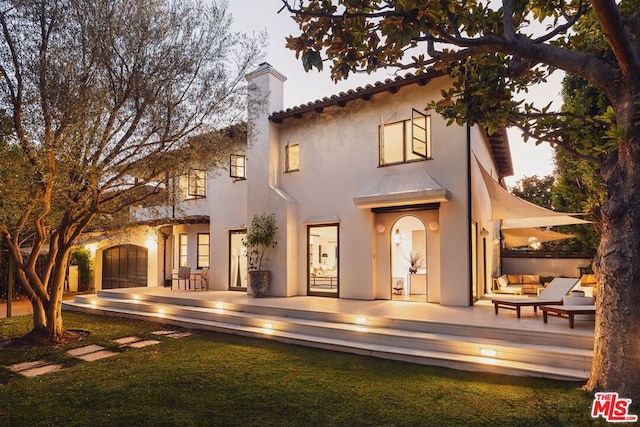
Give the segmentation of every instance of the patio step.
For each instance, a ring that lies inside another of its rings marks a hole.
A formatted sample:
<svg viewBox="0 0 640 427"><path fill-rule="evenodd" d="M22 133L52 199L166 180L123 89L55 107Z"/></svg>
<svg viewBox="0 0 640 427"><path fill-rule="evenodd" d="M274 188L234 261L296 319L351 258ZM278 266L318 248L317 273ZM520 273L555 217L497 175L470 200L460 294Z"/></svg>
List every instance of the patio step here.
<svg viewBox="0 0 640 427"><path fill-rule="evenodd" d="M489 337L477 334L474 328L454 328L450 325L436 323L427 325L416 322L367 317L365 325L356 323L353 316L340 313L325 313L301 310L283 310L270 307L242 306L226 303L221 308L207 307L207 301L170 301L172 298L149 297L127 298L127 294L102 292L97 296L76 296L75 301L64 301L63 309L99 314L113 315L150 320L192 328L205 329L275 340L289 343L409 362L475 371L481 371L569 380L584 380L588 377L592 358L592 349L580 348L585 344L579 340L573 345L556 345L549 343L530 343L538 340L534 333L532 339L522 339L522 332L514 336L513 331L490 331ZM493 338L501 332L500 338Z"/></svg>

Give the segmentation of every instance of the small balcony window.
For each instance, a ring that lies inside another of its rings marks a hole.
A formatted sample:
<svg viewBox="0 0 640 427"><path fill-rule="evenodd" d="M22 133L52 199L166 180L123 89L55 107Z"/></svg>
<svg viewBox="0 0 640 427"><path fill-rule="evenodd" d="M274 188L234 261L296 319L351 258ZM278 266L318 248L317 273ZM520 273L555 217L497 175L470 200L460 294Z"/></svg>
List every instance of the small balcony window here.
<svg viewBox="0 0 640 427"><path fill-rule="evenodd" d="M299 144L287 144L285 151L286 158L285 167L285 172L299 171Z"/></svg>
<svg viewBox="0 0 640 427"><path fill-rule="evenodd" d="M231 154L230 159L230 177L236 180L242 180L246 179L246 155L239 155Z"/></svg>

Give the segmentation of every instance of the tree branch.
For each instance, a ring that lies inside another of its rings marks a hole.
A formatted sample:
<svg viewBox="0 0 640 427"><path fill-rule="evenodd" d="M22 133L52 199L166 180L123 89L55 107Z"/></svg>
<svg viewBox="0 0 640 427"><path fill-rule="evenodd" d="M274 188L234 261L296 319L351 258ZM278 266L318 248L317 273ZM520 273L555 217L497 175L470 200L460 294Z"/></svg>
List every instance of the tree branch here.
<svg viewBox="0 0 640 427"><path fill-rule="evenodd" d="M640 68L640 61L635 51L629 34L626 30L624 25L615 0L592 0L591 2L593 11L596 18L599 22L606 40L620 65L622 73L626 76L633 78L637 75Z"/></svg>

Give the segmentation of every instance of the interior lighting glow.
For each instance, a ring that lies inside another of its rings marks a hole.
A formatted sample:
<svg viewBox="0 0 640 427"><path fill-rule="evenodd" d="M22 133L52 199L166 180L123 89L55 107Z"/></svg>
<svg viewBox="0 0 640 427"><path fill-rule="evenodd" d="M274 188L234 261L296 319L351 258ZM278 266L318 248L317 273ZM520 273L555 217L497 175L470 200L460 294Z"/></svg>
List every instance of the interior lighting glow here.
<svg viewBox="0 0 640 427"><path fill-rule="evenodd" d="M94 256L95 256L97 249L98 245L94 243L92 244L85 245L85 249L89 251L90 251L91 255Z"/></svg>

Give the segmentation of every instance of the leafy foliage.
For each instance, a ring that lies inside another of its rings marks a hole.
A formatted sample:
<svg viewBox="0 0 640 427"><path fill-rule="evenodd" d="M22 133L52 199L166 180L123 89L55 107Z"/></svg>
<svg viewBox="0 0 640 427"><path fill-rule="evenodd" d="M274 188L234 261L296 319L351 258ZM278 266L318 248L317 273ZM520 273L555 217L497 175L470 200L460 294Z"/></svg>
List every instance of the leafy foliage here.
<svg viewBox="0 0 640 427"><path fill-rule="evenodd" d="M339 1L313 0L294 8L289 1L282 0L300 27L300 35L287 37L287 46L300 57L306 70L323 68L324 62L330 62L331 76L337 81L357 72L372 72L384 68L407 69L419 74L431 67L444 72L454 79L452 87L442 92L442 98L427 105L449 118L449 123L482 123L492 134L495 129L507 126L518 126L526 139L533 137L537 142L548 141L580 155L596 160L615 150L623 131L616 122L614 113L582 114L576 111L552 111L549 106L537 106L523 101L521 96L546 79L551 72L560 69L589 80L611 97L610 82L613 77L617 63L593 10L582 1L554 2L506 2L501 6L475 1L453 2L425 2L397 0ZM586 140L577 145L575 134L594 129L604 131L609 139L585 145ZM620 12L623 17L633 16L638 0L620 2Z"/></svg>
<svg viewBox="0 0 640 427"><path fill-rule="evenodd" d="M87 291L91 282L92 274L92 264L90 251L84 248L75 248L71 251L70 260L70 265L74 265L78 266L79 278L79 282L78 291Z"/></svg>
<svg viewBox="0 0 640 427"><path fill-rule="evenodd" d="M539 177L534 175L530 177L526 177L518 181L510 191L514 195L537 205L549 209L554 209L552 194L555 178L552 176Z"/></svg>
<svg viewBox="0 0 640 427"><path fill-rule="evenodd" d="M562 151L556 151L556 174L543 177L533 176L524 178L518 181L511 190L512 194L539 206L562 212L592 212L585 218L593 221L595 206L590 204L595 201L589 196L588 184L583 183L584 178L590 177L595 180L598 176L585 174L585 170L592 168L593 164L572 158ZM599 240L599 234L596 224L578 224L557 227L556 231L568 234L573 234L575 238L542 243L542 250L557 253L576 253L588 258L592 258L596 251Z"/></svg>
<svg viewBox="0 0 640 427"><path fill-rule="evenodd" d="M248 269L251 271L261 271L262 267L263 261L268 261L264 258L267 250L276 246L277 242L275 239L275 235L278 229L275 214L263 214L254 216L248 229L246 236L243 241L244 245L247 247Z"/></svg>
<svg viewBox="0 0 640 427"><path fill-rule="evenodd" d="M247 124L241 124L246 110L247 88L244 77L259 59L263 44L259 38L233 33L224 2L122 0L86 2L67 0L34 2L18 0L3 0L0 10L0 107L12 117L9 144L0 148L0 229L18 266L18 278L35 304L34 330L45 331L54 341L62 332L59 303L72 243L94 222L126 218L128 209L162 192L166 175L181 174L193 167L213 169L224 163L234 144L246 141ZM39 257L43 268L35 269ZM20 250L29 246L29 253Z"/></svg>

